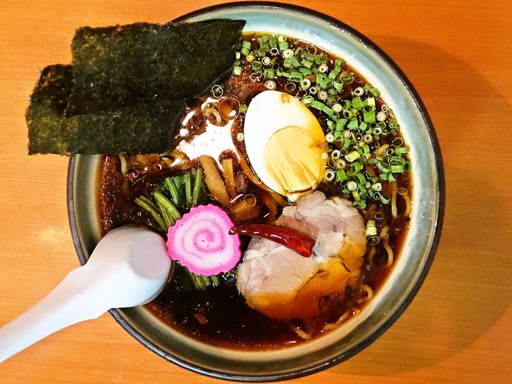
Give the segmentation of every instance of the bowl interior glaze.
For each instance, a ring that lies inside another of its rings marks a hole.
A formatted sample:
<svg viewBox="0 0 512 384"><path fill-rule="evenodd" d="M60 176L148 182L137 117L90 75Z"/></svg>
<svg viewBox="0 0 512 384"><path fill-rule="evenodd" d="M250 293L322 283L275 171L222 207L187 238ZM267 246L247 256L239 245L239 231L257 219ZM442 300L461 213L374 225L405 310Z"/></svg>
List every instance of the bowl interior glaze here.
<svg viewBox="0 0 512 384"><path fill-rule="evenodd" d="M256 352L225 349L202 343L177 332L164 324L143 307L111 310L112 315L131 335L158 355L183 367L206 375L229 380L254 381L282 380L306 375L327 368L352 356L370 344L396 320L412 300L423 281L432 262L440 236L444 206L444 178L440 150L431 121L422 102L408 79L391 59L367 38L342 22L308 9L276 3L251 2L227 4L203 9L181 17L180 21L197 21L215 18L247 19L245 32L264 32L284 34L312 43L344 59L381 91L382 97L395 113L405 139L411 148L412 176L414 184L412 220L407 240L392 273L382 288L360 314L337 329L310 342L277 350ZM97 204L97 173L100 166L100 156L79 155L70 159L68 181L68 209L74 243L81 263L85 263L100 237Z"/></svg>

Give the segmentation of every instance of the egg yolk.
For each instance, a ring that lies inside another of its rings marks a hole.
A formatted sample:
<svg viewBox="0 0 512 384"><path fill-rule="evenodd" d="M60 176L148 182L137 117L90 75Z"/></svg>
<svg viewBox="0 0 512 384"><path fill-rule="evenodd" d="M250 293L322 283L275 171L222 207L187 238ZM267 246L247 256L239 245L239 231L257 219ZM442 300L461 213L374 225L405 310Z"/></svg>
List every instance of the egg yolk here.
<svg viewBox="0 0 512 384"><path fill-rule="evenodd" d="M275 132L269 139L265 147L264 160L266 170L275 182L279 183L277 192L288 196L299 193L308 191L317 186L324 177L327 158L323 155L325 151L325 138L321 130L309 130L301 127L289 126L281 129Z"/></svg>

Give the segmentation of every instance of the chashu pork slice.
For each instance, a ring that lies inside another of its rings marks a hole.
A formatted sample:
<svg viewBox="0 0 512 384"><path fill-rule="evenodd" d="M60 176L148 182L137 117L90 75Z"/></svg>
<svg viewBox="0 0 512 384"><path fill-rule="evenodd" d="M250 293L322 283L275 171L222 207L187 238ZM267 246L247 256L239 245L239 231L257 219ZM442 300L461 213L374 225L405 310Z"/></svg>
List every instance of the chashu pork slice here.
<svg viewBox="0 0 512 384"><path fill-rule="evenodd" d="M360 274L366 247L366 240L363 218L348 200L339 197L327 198L320 190L302 197L294 206L286 207L274 224L295 229L316 240L312 257L304 257L289 249L270 240L255 238L251 240L237 271L237 287L246 300L249 306L272 318L285 320L300 319L307 322L312 320L321 314L320 298L334 294L343 295L348 284L356 283Z"/></svg>

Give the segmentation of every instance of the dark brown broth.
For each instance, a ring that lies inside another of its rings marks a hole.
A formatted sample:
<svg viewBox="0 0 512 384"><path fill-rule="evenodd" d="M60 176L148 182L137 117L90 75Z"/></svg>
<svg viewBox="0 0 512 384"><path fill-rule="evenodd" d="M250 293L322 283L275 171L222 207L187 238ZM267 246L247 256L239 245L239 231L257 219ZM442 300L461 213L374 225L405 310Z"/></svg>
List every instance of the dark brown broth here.
<svg viewBox="0 0 512 384"><path fill-rule="evenodd" d="M271 319L248 307L236 288L234 280L229 281L219 287L209 288L204 291L190 291L185 289L181 275L177 274L159 297L146 307L166 323L183 333L212 344L227 346L233 348L256 349L274 348L289 344L304 342L290 327L288 322ZM120 162L118 156L105 156L100 175L100 214L103 231L107 232L119 226L132 223L149 226L156 229L155 224L148 213L138 207L134 202L135 197L150 193L158 182L167 176L198 165L192 160L171 158L172 161L163 161L158 155L144 156L127 156L128 171L125 178L120 170ZM377 246L372 264L366 256L360 280L377 292L392 269L385 267L386 253L382 246ZM263 90L261 83L253 83L242 80L244 76L232 76L225 84L224 97L233 97L248 103L251 97ZM384 215L386 224L391 224L389 243L393 249L396 257L400 252L407 233L408 218L392 222L389 206L378 205ZM189 144L191 139L204 134L209 128L204 116L195 115L182 127L188 129L187 134L177 135L174 145ZM230 156L236 159L246 154L243 145L236 140L236 135L242 131L241 117L228 121L223 121L224 126L235 147L220 153L220 157ZM361 294L357 289L347 289L346 296L342 298L328 298L329 304L337 307L328 321L334 321L348 308L365 306L354 304ZM345 89L348 98L352 88L363 85L364 79L352 68L347 65L347 70L354 75L355 80L352 86ZM208 99L201 99L189 103L184 117L201 106ZM407 173L398 177L398 185L411 190L412 186ZM322 184L319 189L330 195L341 195L339 188ZM258 194L258 188L246 180L246 193ZM405 209L402 199L397 199L399 213ZM325 323L324 320L317 329L307 329L316 334ZM277 89L284 90L284 83L278 82ZM380 106L383 100L377 99Z"/></svg>

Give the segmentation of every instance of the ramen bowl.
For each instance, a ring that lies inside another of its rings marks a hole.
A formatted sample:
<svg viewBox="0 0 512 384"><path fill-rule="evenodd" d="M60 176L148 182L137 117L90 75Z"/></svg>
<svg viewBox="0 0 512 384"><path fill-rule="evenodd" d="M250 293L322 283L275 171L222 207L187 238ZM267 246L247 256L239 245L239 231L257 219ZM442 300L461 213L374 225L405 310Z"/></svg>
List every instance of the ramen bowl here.
<svg viewBox="0 0 512 384"><path fill-rule="evenodd" d="M271 381L295 378L326 369L347 359L361 351L375 340L396 321L413 299L425 278L433 259L440 236L444 206L444 180L441 155L433 126L425 108L414 88L404 74L388 56L365 36L340 21L308 9L283 4L251 2L227 4L207 8L182 16L177 20L190 22L218 18L243 19L247 21L244 31L287 35L308 42L344 59L381 92L382 97L394 112L404 139L410 147L411 171L414 184L412 198L413 202L410 225L406 240L392 271L372 300L355 316L337 328L307 342L262 351L233 349L208 344L181 333L164 323L145 307L110 310L111 314L119 324L137 340L163 359L202 374L223 379L245 381ZM73 238L80 262L85 263L101 236L98 212L98 174L101 164L99 156L77 155L70 159L68 181L68 210Z"/></svg>

